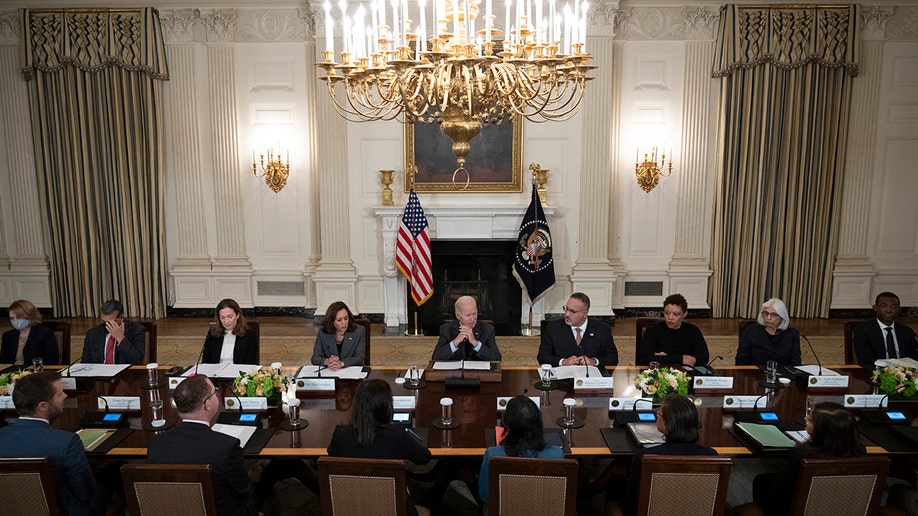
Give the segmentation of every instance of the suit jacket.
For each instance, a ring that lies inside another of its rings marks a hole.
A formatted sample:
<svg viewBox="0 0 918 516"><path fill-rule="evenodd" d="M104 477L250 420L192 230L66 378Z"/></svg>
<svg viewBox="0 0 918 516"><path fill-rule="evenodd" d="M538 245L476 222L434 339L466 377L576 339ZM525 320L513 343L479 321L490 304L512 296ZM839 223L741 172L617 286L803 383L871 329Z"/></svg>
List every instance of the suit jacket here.
<svg viewBox="0 0 918 516"><path fill-rule="evenodd" d="M366 344L365 327L357 324L354 332L345 332L340 354L337 347L334 334L328 334L321 330L317 332L311 363L315 365L321 365L324 360L333 356L338 356L345 366L360 366L365 365Z"/></svg>
<svg viewBox="0 0 918 516"><path fill-rule="evenodd" d="M116 364L129 364L138 365L144 362L146 336L144 327L132 321L124 320L124 339L116 347L114 357ZM108 332L104 323L92 328L86 333L81 362L86 363L104 363L105 343Z"/></svg>
<svg viewBox="0 0 918 516"><path fill-rule="evenodd" d="M249 327L243 335L239 336L237 334L233 350L233 363L238 364L259 364L259 334L253 329ZM223 344L223 336L214 336L208 331L204 345L202 359L202 363L219 363Z"/></svg>
<svg viewBox="0 0 918 516"><path fill-rule="evenodd" d="M19 419L0 429L0 456L48 456L51 460L55 474L58 490L69 515L80 516L92 514L92 503L95 484L93 475L80 439L75 433L57 429L42 421L23 419Z"/></svg>
<svg viewBox="0 0 918 516"><path fill-rule="evenodd" d="M853 347L858 364L864 367L872 368L876 359L886 359L886 333L876 318L872 318L855 327ZM918 347L914 330L896 321L894 325L894 329L898 343L899 353L900 358L909 357L918 360Z"/></svg>
<svg viewBox="0 0 918 516"><path fill-rule="evenodd" d="M148 445L147 462L151 464L210 464L213 473L217 502L221 515L232 516L246 516L258 514L254 494L254 487L248 476L239 439L214 431L208 425L192 422L182 422L174 428L154 437Z"/></svg>
<svg viewBox="0 0 918 516"><path fill-rule="evenodd" d="M780 330L773 336L769 335L763 325L757 323L748 325L741 335L735 361L736 365L749 365L766 364L769 360L773 360L780 364L791 366L801 366L800 334L798 330L789 327L784 330Z"/></svg>
<svg viewBox="0 0 918 516"><path fill-rule="evenodd" d="M618 354L611 332L611 327L607 324L592 318L588 318L587 327L581 339L581 347L577 346L571 327L565 323L563 317L550 320L546 325L546 330L541 336L539 351L537 358L540 364L550 364L556 367L561 360L569 357L582 355L593 358L598 358L600 366L613 366L618 364Z"/></svg>
<svg viewBox="0 0 918 516"><path fill-rule="evenodd" d="M464 359L468 360L501 361L501 354L496 343L494 326L479 320L473 328L473 333L483 345L476 354L473 347L478 344L461 342L454 354L449 344L459 335L460 324L458 320L454 320L440 326L439 340L432 354L432 360L463 360L463 346L465 346Z"/></svg>
<svg viewBox="0 0 918 516"><path fill-rule="evenodd" d="M33 358L41 357L45 364L61 364L61 359L56 339L52 330L45 326L37 325L31 328L23 352L24 361L23 365L30 365ZM20 330L12 329L2 334L2 344L0 344L0 363L14 363L18 346Z"/></svg>
<svg viewBox="0 0 918 516"><path fill-rule="evenodd" d="M431 454L428 448L407 432L405 425L391 425L377 426L375 438L371 446L364 448L359 446L354 428L350 425L337 425L327 450L329 456L382 459L397 459L408 460L416 464L425 464L431 460Z"/></svg>

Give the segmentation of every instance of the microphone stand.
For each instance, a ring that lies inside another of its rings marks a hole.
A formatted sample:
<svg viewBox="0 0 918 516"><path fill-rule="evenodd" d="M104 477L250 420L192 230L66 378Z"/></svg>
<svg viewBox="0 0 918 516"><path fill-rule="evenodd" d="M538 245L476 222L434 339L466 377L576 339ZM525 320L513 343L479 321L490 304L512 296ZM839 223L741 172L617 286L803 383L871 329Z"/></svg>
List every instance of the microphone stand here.
<svg viewBox="0 0 918 516"><path fill-rule="evenodd" d="M812 345L806 335L801 334L801 336L807 343L814 357L817 362L818 368L818 376L822 376L823 372L821 362Z"/></svg>

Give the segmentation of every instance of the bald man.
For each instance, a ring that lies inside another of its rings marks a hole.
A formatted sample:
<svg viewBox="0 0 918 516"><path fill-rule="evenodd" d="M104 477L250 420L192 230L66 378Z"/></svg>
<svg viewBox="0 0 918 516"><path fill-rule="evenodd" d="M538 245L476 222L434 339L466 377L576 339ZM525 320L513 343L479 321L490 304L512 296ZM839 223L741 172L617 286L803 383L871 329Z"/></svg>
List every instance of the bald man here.
<svg viewBox="0 0 918 516"><path fill-rule="evenodd" d="M474 297L468 296L463 296L455 301L455 320L441 326L438 343L433 353L432 359L436 361L453 360L467 360L500 361L501 355L495 340L495 331L492 325L478 321L478 314L477 303Z"/></svg>

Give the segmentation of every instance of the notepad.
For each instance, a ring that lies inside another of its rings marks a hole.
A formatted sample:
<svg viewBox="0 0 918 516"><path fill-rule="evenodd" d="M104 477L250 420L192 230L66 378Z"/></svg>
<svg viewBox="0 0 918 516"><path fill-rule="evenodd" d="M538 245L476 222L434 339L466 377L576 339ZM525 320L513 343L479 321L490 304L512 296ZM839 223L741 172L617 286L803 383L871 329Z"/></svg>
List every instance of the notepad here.
<svg viewBox="0 0 918 516"><path fill-rule="evenodd" d="M492 368L490 362L484 361L464 360L466 361L438 361L434 363L433 368L435 370L458 370L462 369L469 370L477 370L488 371Z"/></svg>
<svg viewBox="0 0 918 516"><path fill-rule="evenodd" d="M632 435L639 444L646 447L649 446L655 446L661 444L665 441L663 434L658 429L656 423L628 423L627 426Z"/></svg>
<svg viewBox="0 0 918 516"><path fill-rule="evenodd" d="M92 451L108 438L112 434L116 431L113 429L87 429L79 429L76 433L80 438L85 450L88 451Z"/></svg>
<svg viewBox="0 0 918 516"><path fill-rule="evenodd" d="M240 442L240 447L245 447L246 444L255 432L256 427L249 426L231 425L218 423L213 425L212 429L223 434L238 438Z"/></svg>
<svg viewBox="0 0 918 516"><path fill-rule="evenodd" d="M774 425L736 422L733 425L738 428L757 443L763 447L772 448L786 448L795 446L795 442Z"/></svg>

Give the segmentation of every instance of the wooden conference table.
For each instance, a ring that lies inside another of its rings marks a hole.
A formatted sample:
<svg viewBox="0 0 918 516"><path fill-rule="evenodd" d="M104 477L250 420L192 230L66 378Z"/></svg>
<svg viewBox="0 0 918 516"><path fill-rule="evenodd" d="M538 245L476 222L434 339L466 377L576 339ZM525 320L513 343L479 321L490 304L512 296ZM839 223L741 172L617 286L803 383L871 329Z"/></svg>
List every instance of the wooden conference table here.
<svg viewBox="0 0 918 516"><path fill-rule="evenodd" d="M367 378L382 378L392 384L394 396L416 396L412 425L426 440L433 455L443 457L481 457L486 447L486 433L501 421L496 398L521 394L540 398L545 428L557 428L556 420L565 413L562 400L569 396L579 400L574 414L586 422L582 428L564 430L573 457L631 455L634 449L610 450L599 429L619 427L609 408L609 396L638 398L640 394L634 387L634 378L644 367L623 366L607 370L614 380L614 393L574 394L571 381L560 381L557 390L540 391L532 385L538 381L538 371L533 367L505 366L501 382L481 383L480 388L447 388L443 382L426 382L425 388L411 392L393 380L405 373L405 368L372 367ZM261 413L260 427L274 432L262 449L246 453L251 457L311 457L324 455L335 425L348 422L357 380L339 380L334 395L314 396L300 390L301 416L310 424L304 429L290 433L279 428L286 415L276 407ZM142 389L147 377L145 367L132 367L111 379L81 380L76 391L68 391L64 414L54 422L54 426L73 431L79 430L82 414L96 409L96 396L141 396L141 411L128 412L128 425L135 430L104 455L108 457L138 458L145 456L147 443L154 433L143 428L150 420L149 390ZM729 392L695 393L702 425L700 443L716 448L720 454L743 455L753 453L729 430L735 415L722 409L724 395L763 395L767 390L759 384L764 374L754 366L718 367L714 374L734 377L734 388ZM869 371L856 366L831 366L834 370L850 376L849 388L839 391L809 391L804 382L794 382L768 397L768 409L777 413L783 423L802 424L807 395L817 396L820 400L841 402L844 394L873 394L875 389L867 382ZM453 398L453 416L461 421L461 426L451 430L437 430L431 424L441 413L439 401L444 397ZM165 403L166 418L171 423L178 419L168 386L164 381L158 392ZM918 403L892 402L889 406L906 413L910 420L918 416ZM232 398L229 380L215 382L224 397ZM887 453L886 449L867 439L868 453ZM15 417L15 411L7 410L2 417Z"/></svg>

